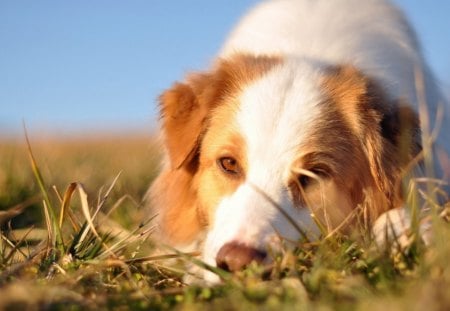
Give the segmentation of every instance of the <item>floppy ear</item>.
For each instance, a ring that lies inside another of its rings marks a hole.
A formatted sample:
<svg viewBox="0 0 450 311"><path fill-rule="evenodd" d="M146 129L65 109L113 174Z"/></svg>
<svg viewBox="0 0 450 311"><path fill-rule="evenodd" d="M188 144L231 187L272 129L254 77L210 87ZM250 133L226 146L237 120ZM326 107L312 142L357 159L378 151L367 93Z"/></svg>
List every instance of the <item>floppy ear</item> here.
<svg viewBox="0 0 450 311"><path fill-rule="evenodd" d="M360 100L363 108L369 112L367 121L365 125L367 138L364 145L368 156L372 175L378 187L384 194L388 203L388 209L400 206L403 202L402 185L402 179L406 170L408 165L421 150L419 119L415 111L400 100L389 101L382 91L374 81L366 80L366 91Z"/></svg>
<svg viewBox="0 0 450 311"><path fill-rule="evenodd" d="M164 142L169 162L154 182L150 190L150 197L152 206L158 213L161 237L172 244L184 245L193 241L203 229L207 225L202 207L199 205L197 195L196 174L198 170L200 149L203 136L207 129L209 116L212 110L223 101L224 97L227 93L227 86L228 76L224 66L219 66L216 70L210 73L199 73L190 75L185 82L175 84L160 96L160 104Z"/></svg>
<svg viewBox="0 0 450 311"><path fill-rule="evenodd" d="M378 187L384 194L387 200L388 205L383 208L388 209L398 207L403 203L402 182L403 177L408 165L421 150L418 120L414 112L410 107L404 106L397 106L387 111L381 112L378 128L379 132L368 132L365 144L371 169L372 175Z"/></svg>
<svg viewBox="0 0 450 311"><path fill-rule="evenodd" d="M158 213L161 238L173 244L184 245L191 243L202 230L205 225L203 213L198 203L195 180L199 162L199 151L203 133L207 130L208 117L211 111L218 103L220 99L218 95L219 91L215 89L215 77L211 74L196 74L190 76L185 83L176 83L160 96L160 104L164 142L169 162L154 182L149 193L152 206Z"/></svg>
<svg viewBox="0 0 450 311"><path fill-rule="evenodd" d="M402 173L410 162L421 150L419 121L417 115L411 108L400 101L389 100L375 80L370 78L351 66L339 66L331 69L330 74L326 81L330 92L337 101L351 128L358 138L366 155L371 175L377 191L382 194L383 198L378 197L372 199L379 202L377 209L389 209L397 206L402 203L401 183ZM379 211L370 211L375 218Z"/></svg>
<svg viewBox="0 0 450 311"><path fill-rule="evenodd" d="M211 76L206 74L199 74L191 77L190 81L183 83L177 83L171 88L163 93L160 97L160 101L162 124L165 142L170 162L172 169L177 169L187 164L191 164L197 154L200 143L200 139L205 127L205 123L209 112L214 106L214 102L202 100L202 95Z"/></svg>

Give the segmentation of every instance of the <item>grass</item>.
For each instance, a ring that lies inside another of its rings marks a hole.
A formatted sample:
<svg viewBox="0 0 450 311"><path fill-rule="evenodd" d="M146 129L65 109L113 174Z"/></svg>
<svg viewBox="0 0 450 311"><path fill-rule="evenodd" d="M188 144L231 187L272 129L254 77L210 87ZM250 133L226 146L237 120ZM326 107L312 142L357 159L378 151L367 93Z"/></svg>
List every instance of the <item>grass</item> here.
<svg viewBox="0 0 450 311"><path fill-rule="evenodd" d="M448 222L436 217L433 226L435 240L428 248L415 240L403 251L394 251L391 247L379 248L367 237L357 239L336 235L319 242L299 242L297 250L276 256L271 273L256 265L234 276L229 276L223 284L213 287L183 284L183 277L187 272L182 264L169 264L166 258L177 258L179 262L196 263L195 259L169 251L167 256L154 255L155 243L152 239L152 213L141 203L147 188L155 174L159 148L145 135L133 135L114 138L102 135L86 138L81 137L66 139L30 139L34 158L30 159L25 139L10 140L2 139L0 145L0 310L161 310L170 309L193 310L396 310L450 310L450 244L448 240L450 229Z"/></svg>

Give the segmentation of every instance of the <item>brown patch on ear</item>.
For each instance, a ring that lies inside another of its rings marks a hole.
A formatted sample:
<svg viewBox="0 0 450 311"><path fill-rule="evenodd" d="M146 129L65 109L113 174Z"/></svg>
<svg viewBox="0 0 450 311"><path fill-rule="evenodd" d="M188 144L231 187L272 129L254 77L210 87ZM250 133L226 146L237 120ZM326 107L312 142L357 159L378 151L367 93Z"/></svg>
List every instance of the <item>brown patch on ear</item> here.
<svg viewBox="0 0 450 311"><path fill-rule="evenodd" d="M201 204L202 200L198 199L199 191L198 179L199 171L199 154L204 135L207 132L211 115L217 107L235 98L245 85L260 77L281 60L270 57L258 57L238 54L229 59L219 61L211 72L193 74L187 77L186 82L174 84L172 88L163 93L160 98L160 106L165 145L169 162L151 188L150 195L152 206L159 214L162 233L169 242L185 244L194 240L207 224L208 216Z"/></svg>
<svg viewBox="0 0 450 311"><path fill-rule="evenodd" d="M196 80L191 82L191 84L177 83L170 89L165 92L160 96L161 114L163 121L163 129L165 136L165 143L172 168L177 169L187 163L189 168L195 170L191 163L194 159L199 145L199 138L202 131L205 119L213 103L202 104L199 102L198 95L193 92L201 86L201 79L208 79L208 75L199 75Z"/></svg>
<svg viewBox="0 0 450 311"><path fill-rule="evenodd" d="M415 156L422 150L420 124L419 119L415 111L410 107L400 102L399 103L395 103L388 113L384 115L384 117L381 122L382 136L393 144L397 150L397 157L399 162L402 167L408 164L412 159Z"/></svg>
<svg viewBox="0 0 450 311"><path fill-rule="evenodd" d="M415 155L421 151L419 122L415 112L409 107L399 102L390 101L376 82L363 74L352 66L337 66L330 69L329 74L324 80L325 94L336 104L341 116L359 140L367 157L372 178L378 192L373 193L373 200L377 201L375 209L371 211L372 217L376 217L383 211L401 205L403 199L400 187L401 183L402 172Z"/></svg>

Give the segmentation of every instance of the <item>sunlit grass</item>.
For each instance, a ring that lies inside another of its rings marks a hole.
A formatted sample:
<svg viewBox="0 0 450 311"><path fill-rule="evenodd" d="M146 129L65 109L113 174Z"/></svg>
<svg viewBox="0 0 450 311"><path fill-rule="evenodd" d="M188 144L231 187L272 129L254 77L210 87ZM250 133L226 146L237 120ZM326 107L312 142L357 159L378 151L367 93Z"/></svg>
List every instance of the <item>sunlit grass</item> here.
<svg viewBox="0 0 450 311"><path fill-rule="evenodd" d="M187 271L184 266L174 263L174 259L207 269L211 269L192 254L183 254L169 248L162 254L152 253L157 242L152 240L154 214L141 203L147 188L155 174L160 150L146 134L112 138L107 136L73 138L64 141L56 139L40 140L30 139L30 152L24 139L0 142L0 309L19 310L35 310L44 309L61 310L114 309L153 310L178 308L182 309L299 310L445 310L450 308L450 254L448 208L439 207L439 215L433 224L434 242L426 248L416 239L405 249L394 251L392 247L378 247L369 237L351 238L336 233L321 241L300 241L296 250L276 253L271 271L255 265L235 275L212 269L226 280L222 284L212 287L201 285L187 285L183 281ZM29 159L31 153L35 160Z"/></svg>

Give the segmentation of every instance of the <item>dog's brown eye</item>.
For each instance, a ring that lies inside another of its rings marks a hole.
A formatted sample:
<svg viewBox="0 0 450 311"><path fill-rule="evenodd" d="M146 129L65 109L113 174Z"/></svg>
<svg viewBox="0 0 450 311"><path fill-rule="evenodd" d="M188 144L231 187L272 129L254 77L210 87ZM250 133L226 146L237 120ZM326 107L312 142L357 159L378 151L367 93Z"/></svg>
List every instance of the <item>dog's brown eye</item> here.
<svg viewBox="0 0 450 311"><path fill-rule="evenodd" d="M298 179L300 186L304 189L309 186L312 181L312 177L305 175L300 175Z"/></svg>
<svg viewBox="0 0 450 311"><path fill-rule="evenodd" d="M220 168L226 173L235 175L240 173L240 168L238 163L237 160L231 157L222 157L217 161Z"/></svg>
<svg viewBox="0 0 450 311"><path fill-rule="evenodd" d="M298 181L300 185L303 189L305 189L312 184L318 181L318 178L322 179L328 177L327 169L321 167L319 168L312 169L308 170L314 175L312 176L311 176L303 174L298 177Z"/></svg>

